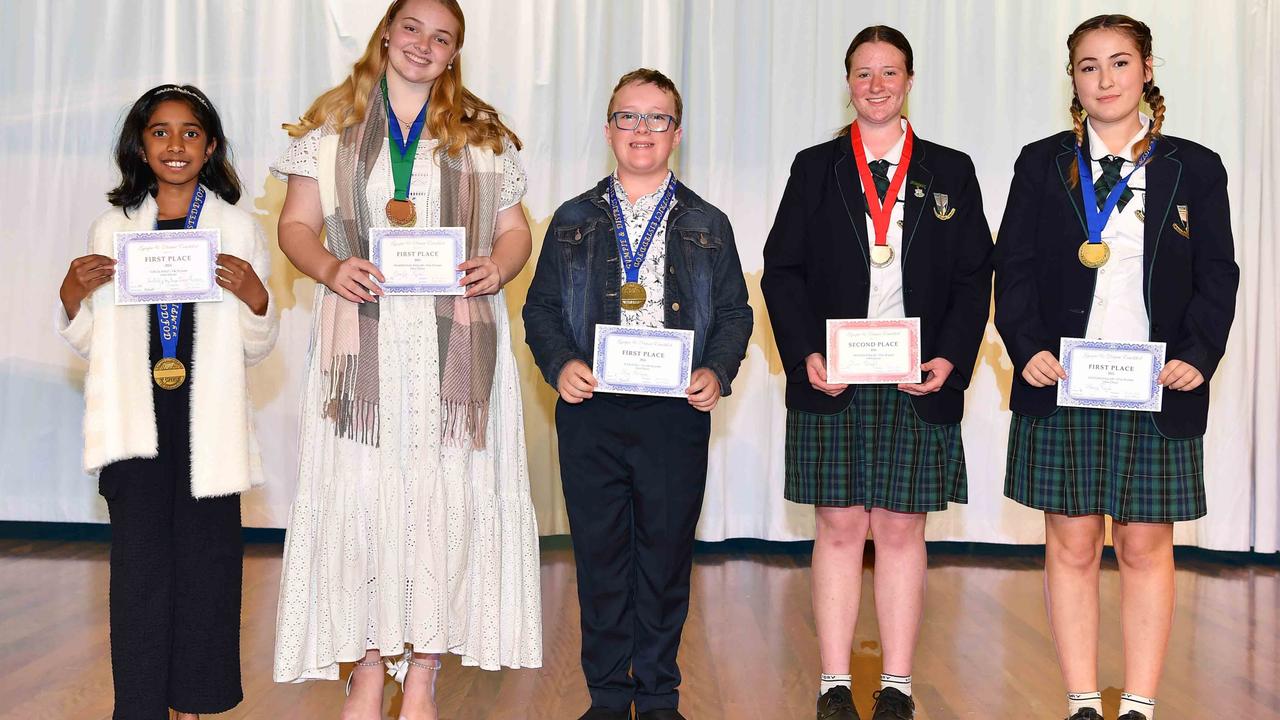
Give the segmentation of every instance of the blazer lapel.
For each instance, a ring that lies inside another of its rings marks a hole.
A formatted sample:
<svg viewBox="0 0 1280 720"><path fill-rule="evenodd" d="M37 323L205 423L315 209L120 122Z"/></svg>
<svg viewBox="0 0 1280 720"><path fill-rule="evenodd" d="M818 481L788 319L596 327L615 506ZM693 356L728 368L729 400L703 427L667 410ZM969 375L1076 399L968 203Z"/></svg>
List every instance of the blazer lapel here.
<svg viewBox="0 0 1280 720"><path fill-rule="evenodd" d="M1070 181L1071 168L1076 165L1077 159L1074 137L1069 135L1063 142L1063 151L1056 156L1056 163L1064 190L1075 212L1085 239L1088 237L1088 225L1085 219L1081 193L1078 183L1073 187ZM1087 134L1081 151L1090 158Z"/></svg>
<svg viewBox="0 0 1280 720"><path fill-rule="evenodd" d="M1182 163L1174 157L1177 147L1171 140L1162 137L1157 140L1157 147L1153 159L1146 167L1146 185L1145 206L1147 213L1144 223L1144 273L1146 277L1144 292L1150 285L1151 275L1163 230L1170 221L1170 214L1182 171Z"/></svg>
<svg viewBox="0 0 1280 720"><path fill-rule="evenodd" d="M857 239L857 246L865 265L869 268L869 254L865 232L865 197L858 174L855 160L852 155L852 148L848 135L843 135L834 139L837 144L836 160L833 166L835 177L848 219Z"/></svg>
<svg viewBox="0 0 1280 720"><path fill-rule="evenodd" d="M905 194L903 220L903 266L905 270L906 259L912 244L916 231L920 224L921 215L930 199L933 174L925 164L925 147L918 137L913 138L913 150L905 181ZM923 192L915 192L919 187L923 187Z"/></svg>

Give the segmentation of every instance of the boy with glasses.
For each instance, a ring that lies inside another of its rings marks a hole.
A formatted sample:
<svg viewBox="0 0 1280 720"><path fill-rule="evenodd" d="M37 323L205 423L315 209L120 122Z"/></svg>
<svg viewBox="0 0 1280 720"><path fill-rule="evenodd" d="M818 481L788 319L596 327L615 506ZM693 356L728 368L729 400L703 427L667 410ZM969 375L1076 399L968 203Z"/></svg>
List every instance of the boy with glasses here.
<svg viewBox="0 0 1280 720"><path fill-rule="evenodd" d="M681 184L668 169L669 156L681 140L682 100L673 82L659 71L640 68L621 77L610 100L604 134L617 160L616 172L558 209L547 232L523 312L527 342L544 377L561 395L556 408L561 474L576 562L582 633L582 661L592 705L580 720L628 720L633 703L639 720L683 720L677 709L680 673L675 659L688 609L694 535L705 487L711 410L730 390L752 330L752 314L728 217ZM592 366L597 324L644 329L693 331L690 381L682 397L600 393Z"/></svg>

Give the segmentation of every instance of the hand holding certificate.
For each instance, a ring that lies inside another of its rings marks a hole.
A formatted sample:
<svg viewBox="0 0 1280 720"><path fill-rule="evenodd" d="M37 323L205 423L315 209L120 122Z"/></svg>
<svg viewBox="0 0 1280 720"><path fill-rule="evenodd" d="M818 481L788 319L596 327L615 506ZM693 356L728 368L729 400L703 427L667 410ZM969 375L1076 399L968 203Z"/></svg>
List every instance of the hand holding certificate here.
<svg viewBox="0 0 1280 720"><path fill-rule="evenodd" d="M689 330L673 330L600 324L596 326L596 336L593 367L597 382L596 391L613 393L684 398L690 385L694 332Z"/></svg>
<svg viewBox="0 0 1280 720"><path fill-rule="evenodd" d="M827 382L834 384L880 384L921 383L920 318L899 318L895 319L827 319Z"/></svg>
<svg viewBox="0 0 1280 720"><path fill-rule="evenodd" d="M1152 412L1161 411L1163 387L1158 382L1164 364L1166 347L1164 343L1123 343L1066 338L1061 338L1059 359L1066 373L1066 379L1058 383L1057 404L1061 406L1102 408Z"/></svg>
<svg viewBox="0 0 1280 720"><path fill-rule="evenodd" d="M222 300L222 289L216 281L217 257L220 251L220 233L216 228L115 233L115 249L117 262L115 278L116 304L146 304L218 301Z"/></svg>
<svg viewBox="0 0 1280 720"><path fill-rule="evenodd" d="M382 286L386 295L463 295L466 289L459 283L465 274L457 268L465 258L465 227L405 228L370 227L370 259L380 270L386 279Z"/></svg>

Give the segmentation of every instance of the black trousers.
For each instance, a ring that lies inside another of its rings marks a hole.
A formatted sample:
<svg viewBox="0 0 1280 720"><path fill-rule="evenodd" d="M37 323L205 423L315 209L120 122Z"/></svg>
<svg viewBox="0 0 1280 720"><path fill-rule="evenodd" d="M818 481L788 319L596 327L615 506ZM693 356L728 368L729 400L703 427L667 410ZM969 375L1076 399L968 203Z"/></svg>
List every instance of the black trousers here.
<svg viewBox="0 0 1280 720"><path fill-rule="evenodd" d="M625 396L601 393L577 406L558 402L556 413L561 473L576 563L581 619L583 667L593 706L624 711L634 703L637 712L678 706L679 669L676 656L688 612L694 536L705 489L710 415L694 409L683 399Z"/></svg>
<svg viewBox="0 0 1280 720"><path fill-rule="evenodd" d="M110 640L115 700L114 720L167 720L169 708L184 712L213 714L230 710L242 701L239 649L243 549L239 495L195 500L190 490L189 420L184 392L156 390L159 454L156 459L130 459L114 463L102 469L98 487L108 503L112 532L110 563Z"/></svg>

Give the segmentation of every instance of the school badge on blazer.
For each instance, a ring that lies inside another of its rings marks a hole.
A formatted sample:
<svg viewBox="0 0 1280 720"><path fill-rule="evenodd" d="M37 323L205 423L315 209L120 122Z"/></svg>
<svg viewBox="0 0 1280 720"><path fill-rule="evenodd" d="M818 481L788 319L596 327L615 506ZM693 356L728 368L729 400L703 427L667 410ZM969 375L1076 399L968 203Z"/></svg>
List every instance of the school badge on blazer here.
<svg viewBox="0 0 1280 720"><path fill-rule="evenodd" d="M955 213L955 208L950 208L948 195L934 192L933 196L935 205L933 209L935 216L942 221L948 221Z"/></svg>
<svg viewBox="0 0 1280 720"><path fill-rule="evenodd" d="M1174 230L1183 237L1189 239L1188 208L1186 205L1177 205L1176 208L1179 219L1180 220L1171 224Z"/></svg>
<svg viewBox="0 0 1280 720"><path fill-rule="evenodd" d="M917 198L925 198L925 184L919 181L911 181L911 185L913 186L914 190L914 196Z"/></svg>

